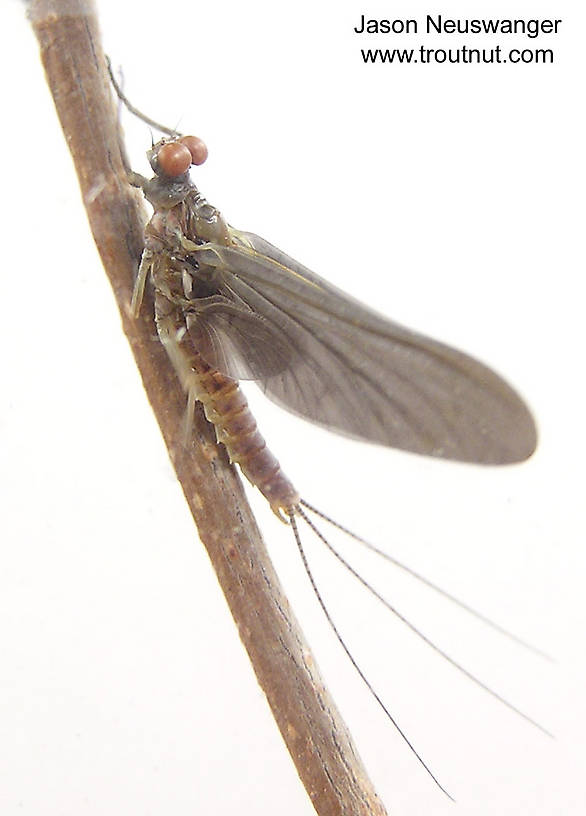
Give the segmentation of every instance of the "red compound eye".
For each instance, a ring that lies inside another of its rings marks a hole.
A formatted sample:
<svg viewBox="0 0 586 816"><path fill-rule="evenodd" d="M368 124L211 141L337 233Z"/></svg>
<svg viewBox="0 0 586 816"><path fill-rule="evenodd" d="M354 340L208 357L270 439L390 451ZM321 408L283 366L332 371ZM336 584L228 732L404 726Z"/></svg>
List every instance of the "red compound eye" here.
<svg viewBox="0 0 586 816"><path fill-rule="evenodd" d="M200 138L193 136L186 136L179 139L179 143L186 146L189 151L191 156L191 163L194 165L200 165L204 163L207 158L208 154L207 146L205 144Z"/></svg>
<svg viewBox="0 0 586 816"><path fill-rule="evenodd" d="M177 177L185 173L189 168L192 162L192 156L190 150L186 145L179 142L170 142L161 146L157 154L157 159L159 167L164 174L172 178Z"/></svg>

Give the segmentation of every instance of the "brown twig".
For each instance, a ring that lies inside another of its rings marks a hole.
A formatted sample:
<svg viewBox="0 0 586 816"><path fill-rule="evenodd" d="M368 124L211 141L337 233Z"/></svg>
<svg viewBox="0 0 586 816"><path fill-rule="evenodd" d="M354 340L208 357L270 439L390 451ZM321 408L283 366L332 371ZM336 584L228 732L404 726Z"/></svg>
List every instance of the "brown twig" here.
<svg viewBox="0 0 586 816"><path fill-rule="evenodd" d="M187 448L180 437L185 398L162 346L152 341L155 330L148 297L140 319L134 321L129 310L133 281L142 248L142 233L145 216L137 195L126 182L118 124L100 41L96 12L91 0L34 0L28 12L39 43L48 83L74 160L91 229L119 306L123 329L131 345L147 393L202 540L212 562L260 684L264 690L284 740L314 806L320 816L375 814L381 816L385 813L357 755L347 729L317 671L305 640L285 598L242 490L238 476L215 441L213 431L201 412L197 413L193 444Z"/></svg>

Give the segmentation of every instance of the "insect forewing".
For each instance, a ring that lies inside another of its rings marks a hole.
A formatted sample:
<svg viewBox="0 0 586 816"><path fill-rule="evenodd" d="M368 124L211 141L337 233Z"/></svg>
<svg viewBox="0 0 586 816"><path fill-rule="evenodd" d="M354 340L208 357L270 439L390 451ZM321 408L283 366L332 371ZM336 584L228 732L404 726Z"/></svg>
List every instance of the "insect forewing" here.
<svg viewBox="0 0 586 816"><path fill-rule="evenodd" d="M248 359L247 372L271 399L292 412L337 431L364 440L427 455L486 464L501 464L525 460L536 446L536 428L526 405L508 384L483 364L460 352L384 318L324 280L258 236L233 230L234 246L209 245L202 246L201 258L221 272L220 294L228 301L262 319L261 344L239 329L232 331L218 312L207 317L219 344L226 347L227 353L213 353L207 361L229 374L228 358ZM265 364L263 352L271 345L274 350Z"/></svg>

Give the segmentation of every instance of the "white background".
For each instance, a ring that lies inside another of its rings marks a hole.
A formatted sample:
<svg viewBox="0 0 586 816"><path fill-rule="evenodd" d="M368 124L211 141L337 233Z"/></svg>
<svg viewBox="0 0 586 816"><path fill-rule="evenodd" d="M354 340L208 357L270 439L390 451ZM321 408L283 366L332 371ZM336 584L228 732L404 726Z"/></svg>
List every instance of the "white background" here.
<svg viewBox="0 0 586 816"><path fill-rule="evenodd" d="M127 93L150 115L202 136L210 146L210 159L197 173L197 184L235 226L257 232L378 310L478 356L515 383L535 410L540 430L540 449L526 465L489 469L432 461L339 438L289 416L251 392L260 427L304 496L557 658L554 666L512 645L351 546L354 559L407 615L456 658L557 734L553 742L472 686L382 611L307 539L318 582L356 657L425 759L458 801L457 810L434 786L361 685L326 625L305 579L287 529L252 495L279 573L382 798L392 814L582 814L586 806L584 775L584 333L584 218L583 23L575 3L358 3L180 2L100 2L106 50L124 67ZM115 304L89 234L69 156L44 81L35 43L19 2L3 4L0 49L3 96L2 398L0 402L2 538L0 559L0 808L3 814L311 814L312 809L274 725L183 501L119 324ZM498 38L359 37L352 32L360 16L466 16L563 17L560 35L535 40ZM422 45L552 46L554 66L363 66L358 48ZM149 129L125 118L133 165L144 171Z"/></svg>

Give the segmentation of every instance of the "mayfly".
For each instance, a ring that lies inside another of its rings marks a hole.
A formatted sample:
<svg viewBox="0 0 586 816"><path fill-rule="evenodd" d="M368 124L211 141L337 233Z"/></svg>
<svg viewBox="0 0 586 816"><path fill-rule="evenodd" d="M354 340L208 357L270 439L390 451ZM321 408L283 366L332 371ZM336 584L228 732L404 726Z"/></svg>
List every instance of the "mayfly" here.
<svg viewBox="0 0 586 816"><path fill-rule="evenodd" d="M237 380L254 380L268 397L286 409L313 422L352 437L429 456L474 463L497 465L524 461L534 452L537 437L533 417L517 393L500 377L474 358L393 322L366 307L255 234L234 229L201 194L190 177L190 168L204 163L208 151L201 140L153 125L167 134L146 153L155 176L149 179L130 170L129 183L141 189L155 211L145 229L145 244L132 299L132 312L139 315L147 280L153 283L156 328L187 396L186 425L189 429L198 400L232 460L268 501L276 515L291 526L312 586L331 627L363 681L435 782L444 790L406 737L353 658L337 630L311 575L300 539L297 520L302 519L356 577L421 638L469 678L533 724L540 726L481 682L430 641L359 576L326 539L307 514L313 513L365 544L372 547L305 501L281 468L258 429ZM408 568L378 550L380 554L479 617L483 617Z"/></svg>

